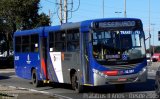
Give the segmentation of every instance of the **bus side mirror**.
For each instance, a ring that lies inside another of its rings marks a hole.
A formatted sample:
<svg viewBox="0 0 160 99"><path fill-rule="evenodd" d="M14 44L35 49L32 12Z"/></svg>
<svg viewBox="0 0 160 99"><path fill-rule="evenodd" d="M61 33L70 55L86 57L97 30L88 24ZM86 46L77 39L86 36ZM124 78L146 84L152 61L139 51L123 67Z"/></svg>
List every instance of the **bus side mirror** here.
<svg viewBox="0 0 160 99"><path fill-rule="evenodd" d="M149 39L151 39L151 34L149 32L149 35L146 39L145 37L145 41Z"/></svg>

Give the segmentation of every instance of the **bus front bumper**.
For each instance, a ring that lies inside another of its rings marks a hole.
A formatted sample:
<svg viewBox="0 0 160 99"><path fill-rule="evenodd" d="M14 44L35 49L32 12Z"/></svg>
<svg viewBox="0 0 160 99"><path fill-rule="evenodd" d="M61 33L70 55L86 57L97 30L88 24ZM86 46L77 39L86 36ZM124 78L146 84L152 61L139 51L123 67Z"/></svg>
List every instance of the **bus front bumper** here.
<svg viewBox="0 0 160 99"><path fill-rule="evenodd" d="M98 73L95 73L94 71L94 86L106 85L111 84L119 84L132 83L141 82L145 82L147 79L147 68L146 67L142 69L143 70L138 73L134 74L126 75L112 76L102 75Z"/></svg>

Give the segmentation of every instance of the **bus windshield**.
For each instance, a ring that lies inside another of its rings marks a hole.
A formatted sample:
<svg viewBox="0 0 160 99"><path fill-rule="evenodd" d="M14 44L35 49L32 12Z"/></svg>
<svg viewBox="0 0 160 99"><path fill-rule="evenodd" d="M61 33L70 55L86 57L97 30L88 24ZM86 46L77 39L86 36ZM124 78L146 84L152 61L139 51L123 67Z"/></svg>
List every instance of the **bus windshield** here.
<svg viewBox="0 0 160 99"><path fill-rule="evenodd" d="M132 62L133 64L133 61L136 62L139 60L141 60L145 57L144 32L140 30L104 30L96 30L92 32L92 39L93 51L93 55L96 60L103 65L112 64L112 65L115 64L127 63ZM135 61L136 59L137 61Z"/></svg>

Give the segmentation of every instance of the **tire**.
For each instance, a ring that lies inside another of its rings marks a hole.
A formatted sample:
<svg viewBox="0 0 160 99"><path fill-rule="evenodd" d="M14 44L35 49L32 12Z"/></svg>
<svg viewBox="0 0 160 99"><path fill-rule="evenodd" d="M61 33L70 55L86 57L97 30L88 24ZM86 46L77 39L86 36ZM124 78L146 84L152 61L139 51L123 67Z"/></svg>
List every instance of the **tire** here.
<svg viewBox="0 0 160 99"><path fill-rule="evenodd" d="M71 80L72 89L74 89L77 93L81 93L83 90L83 86L81 85L80 84L79 80L76 73L74 73L73 75L72 73Z"/></svg>
<svg viewBox="0 0 160 99"><path fill-rule="evenodd" d="M34 68L32 71L32 83L34 87L39 87L40 86L40 82L37 77L36 70Z"/></svg>
<svg viewBox="0 0 160 99"><path fill-rule="evenodd" d="M115 87L117 91L124 91L125 87L125 84L116 84Z"/></svg>
<svg viewBox="0 0 160 99"><path fill-rule="evenodd" d="M159 97L160 95L160 86L158 80L158 78L156 76L155 83L155 92Z"/></svg>

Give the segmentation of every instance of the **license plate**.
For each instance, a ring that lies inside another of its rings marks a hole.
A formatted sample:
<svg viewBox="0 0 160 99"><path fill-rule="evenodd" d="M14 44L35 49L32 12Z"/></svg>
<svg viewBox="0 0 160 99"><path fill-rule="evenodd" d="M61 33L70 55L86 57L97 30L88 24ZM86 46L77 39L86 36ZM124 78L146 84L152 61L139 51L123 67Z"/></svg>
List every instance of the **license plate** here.
<svg viewBox="0 0 160 99"><path fill-rule="evenodd" d="M124 78L118 78L118 81L126 81L128 79Z"/></svg>

